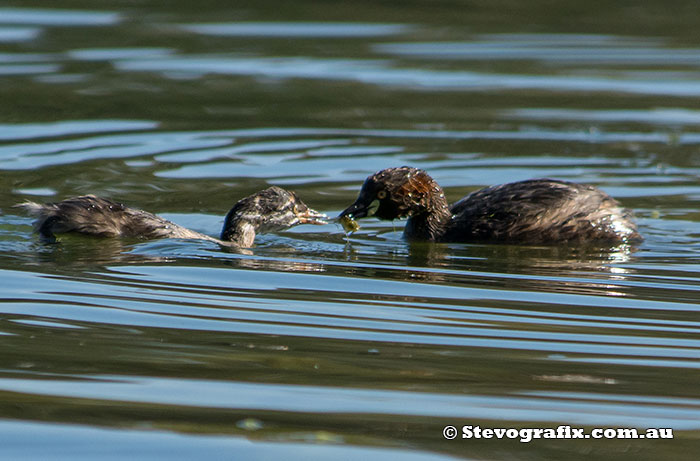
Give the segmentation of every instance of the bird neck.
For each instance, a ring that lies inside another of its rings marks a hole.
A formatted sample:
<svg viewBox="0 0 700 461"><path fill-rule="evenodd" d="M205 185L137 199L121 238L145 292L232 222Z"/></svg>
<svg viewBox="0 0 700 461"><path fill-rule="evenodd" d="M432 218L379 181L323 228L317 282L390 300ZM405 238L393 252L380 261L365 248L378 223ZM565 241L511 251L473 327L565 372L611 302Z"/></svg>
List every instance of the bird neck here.
<svg viewBox="0 0 700 461"><path fill-rule="evenodd" d="M258 227L255 223L258 222L251 213L242 213L236 205L226 216L220 239L223 241L232 242L242 247L248 247L252 246L255 238Z"/></svg>
<svg viewBox="0 0 700 461"><path fill-rule="evenodd" d="M425 206L419 211L415 213L409 218L404 231L405 238L412 240L416 240L439 241L446 232L449 226L452 216L446 199L443 191L440 186L434 184L428 197Z"/></svg>

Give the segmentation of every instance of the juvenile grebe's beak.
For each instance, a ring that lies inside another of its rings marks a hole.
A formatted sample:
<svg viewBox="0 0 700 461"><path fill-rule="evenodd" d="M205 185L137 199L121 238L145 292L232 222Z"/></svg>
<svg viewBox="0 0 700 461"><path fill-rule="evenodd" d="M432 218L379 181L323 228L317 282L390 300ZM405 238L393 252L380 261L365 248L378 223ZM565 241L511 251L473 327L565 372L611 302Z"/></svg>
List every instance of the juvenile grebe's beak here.
<svg viewBox="0 0 700 461"><path fill-rule="evenodd" d="M323 225L327 223L328 216L313 209L308 208L295 214L299 220L300 224L306 224Z"/></svg>

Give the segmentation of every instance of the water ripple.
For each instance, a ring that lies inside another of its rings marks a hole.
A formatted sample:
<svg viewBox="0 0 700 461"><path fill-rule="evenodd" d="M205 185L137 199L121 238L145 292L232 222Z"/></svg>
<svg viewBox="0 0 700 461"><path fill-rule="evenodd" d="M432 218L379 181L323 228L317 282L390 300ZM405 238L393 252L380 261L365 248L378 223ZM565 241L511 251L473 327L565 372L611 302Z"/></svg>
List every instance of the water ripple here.
<svg viewBox="0 0 700 461"><path fill-rule="evenodd" d="M103 119L101 120L87 120L63 121L43 123L9 124L0 124L0 140L6 141L28 139L38 139L48 137L55 137L69 135L86 134L100 132L112 132L153 129L158 126L158 122L130 120L115 120ZM34 153L38 151L34 148L22 151L26 153Z"/></svg>
<svg viewBox="0 0 700 461"><path fill-rule="evenodd" d="M536 90L564 92L609 92L677 96L700 96L700 82L694 77L681 77L669 74L665 79L658 75L649 78L614 75L523 75L441 70L434 69L394 67L391 61L377 60L328 59L303 57L287 58L242 58L195 56L180 56L178 57L147 60L127 59L114 61L113 65L121 71L159 72L166 76L199 78L211 73L230 75L257 76L279 79L299 78L329 80L353 81L382 86L405 87L417 90L473 91L496 90Z"/></svg>
<svg viewBox="0 0 700 461"><path fill-rule="evenodd" d="M122 20L122 16L119 13L76 10L58 9L26 8L22 8L0 7L0 24L20 24L50 26L103 26L116 24Z"/></svg>
<svg viewBox="0 0 700 461"><path fill-rule="evenodd" d="M186 434L154 429L142 430L115 429L83 425L53 424L36 422L0 421L0 427L6 438L3 448L4 454L13 459L47 459L72 461L83 456L87 459L119 460L127 458L131 460L150 460L156 457L166 457L171 460L189 460L203 457L207 459L230 459L232 452L241 459L283 459L293 461L305 461L311 459L335 459L363 461L369 459L378 459L410 461L444 461L463 459L411 449L372 447L359 447L324 443L322 432L316 441L314 432L304 432L290 436L289 440L278 437L273 441L263 441L248 437L223 437L219 435ZM86 444L85 440L99 440L99 444ZM341 438L334 442L343 442Z"/></svg>
<svg viewBox="0 0 700 461"><path fill-rule="evenodd" d="M0 43L30 41L36 39L41 33L41 28L25 27L10 27L0 26Z"/></svg>
<svg viewBox="0 0 700 461"><path fill-rule="evenodd" d="M323 22L324 23L300 22L239 22L237 23L202 24L190 24L179 26L185 30L201 34L222 36L247 37L309 38L354 38L394 35L410 32L412 27L400 24Z"/></svg>
<svg viewBox="0 0 700 461"><path fill-rule="evenodd" d="M575 288L566 293L482 288L472 282L469 286L432 285L425 282L416 285L414 276L407 282L382 279L351 279L313 274L315 288L313 301L302 295L309 276L304 274L239 270L226 270L226 277L236 281L234 287L225 282L217 287L213 282L224 275L217 269L140 266L137 275L79 280L43 278L40 297L14 298L13 305L4 304L3 312L15 314L30 312L37 316L82 322L108 322L114 324L262 334L278 334L337 339L515 349L596 355L690 359L700 358L700 340L661 335L666 334L699 334L700 323L654 322L649 318L626 319L623 310L678 313L698 311L697 304L678 301L664 305L656 301L603 295L617 288L603 282L589 294L577 294ZM539 312L545 309L592 305L611 310L611 317L578 315L562 312L555 315ZM527 310L486 308L492 302L529 306ZM552 277L548 284L586 284ZM50 307L52 303L61 303L60 315ZM18 277L9 271L4 278L11 281ZM565 331L574 326L580 333ZM25 288L17 284L18 296ZM499 285L495 279L487 283Z"/></svg>
<svg viewBox="0 0 700 461"><path fill-rule="evenodd" d="M62 379L43 380L0 378L0 390L7 391L107 401L122 401L218 408L324 413L361 413L461 418L469 420L494 419L505 421L566 421L570 424L600 426L653 427L672 427L678 430L696 430L700 428L700 405L696 404L682 408L660 402L648 403L643 396L631 401L644 404L634 406L614 401L614 397L599 394L596 401L561 396L557 401L542 398L521 396L449 395L429 393L336 388L313 386L155 378L144 377L132 378L121 376L89 376L84 379Z"/></svg>
<svg viewBox="0 0 700 461"><path fill-rule="evenodd" d="M656 65L700 65L700 49L695 48L685 49L654 47L648 47L648 43L627 42L624 46L610 46L610 44L589 44L584 41L576 43L565 44L558 41L548 44L538 40L526 41L441 42L425 43L383 43L374 46L375 52L413 58L463 60L536 60L560 63L595 65L631 65L635 64Z"/></svg>

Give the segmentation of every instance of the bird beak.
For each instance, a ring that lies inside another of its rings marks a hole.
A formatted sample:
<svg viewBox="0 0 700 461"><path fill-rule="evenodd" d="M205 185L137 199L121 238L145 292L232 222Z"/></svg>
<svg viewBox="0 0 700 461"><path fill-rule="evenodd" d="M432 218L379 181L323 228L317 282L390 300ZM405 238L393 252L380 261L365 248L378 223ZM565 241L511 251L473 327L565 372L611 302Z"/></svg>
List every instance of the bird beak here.
<svg viewBox="0 0 700 461"><path fill-rule="evenodd" d="M299 220L300 224L307 224L322 225L327 223L328 216L313 209L308 208L302 212L297 213L296 215Z"/></svg>
<svg viewBox="0 0 700 461"><path fill-rule="evenodd" d="M358 219L374 215L379 207L379 200L374 200L367 204L362 200L358 199L355 203L341 212L338 218L347 217L354 219Z"/></svg>
<svg viewBox="0 0 700 461"><path fill-rule="evenodd" d="M362 218L367 216L367 207L362 203L358 200L339 214L338 218L347 217L351 218L356 219Z"/></svg>

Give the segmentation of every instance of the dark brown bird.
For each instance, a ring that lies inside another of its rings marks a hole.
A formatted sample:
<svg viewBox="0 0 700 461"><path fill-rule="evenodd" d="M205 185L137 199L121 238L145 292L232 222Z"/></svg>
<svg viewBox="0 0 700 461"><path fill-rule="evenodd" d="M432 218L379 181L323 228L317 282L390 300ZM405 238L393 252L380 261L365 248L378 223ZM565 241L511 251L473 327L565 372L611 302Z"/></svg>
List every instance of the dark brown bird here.
<svg viewBox="0 0 700 461"><path fill-rule="evenodd" d="M236 203L226 216L223 228L219 239L185 228L154 214L92 195L73 197L60 202L44 204L28 202L16 205L37 218L35 229L44 239L55 240L55 234L72 232L104 237L132 237L148 239L166 238L201 239L242 247L251 247L256 234L280 230L299 224L324 224L326 216L308 207L295 193L273 186L245 198Z"/></svg>
<svg viewBox="0 0 700 461"><path fill-rule="evenodd" d="M630 211L623 208L616 200L595 187L551 179L535 179L488 187L471 193L450 206L440 186L423 170L405 166L382 170L367 178L355 203L341 213L340 217L360 218L374 216L386 220L408 217L403 236L408 239L442 242L485 242L541 244L602 241L632 243L642 241Z"/></svg>

